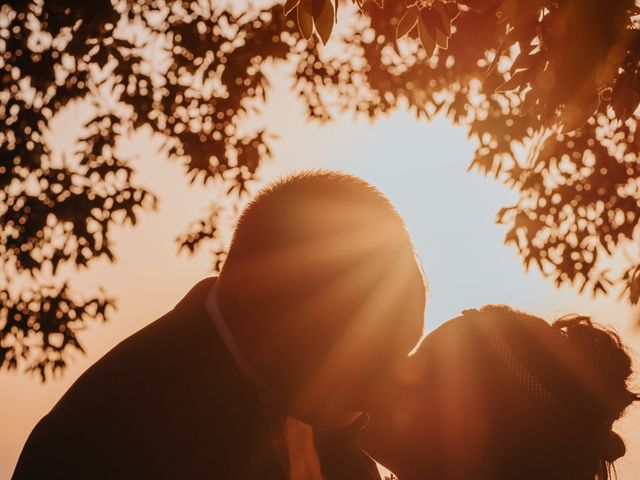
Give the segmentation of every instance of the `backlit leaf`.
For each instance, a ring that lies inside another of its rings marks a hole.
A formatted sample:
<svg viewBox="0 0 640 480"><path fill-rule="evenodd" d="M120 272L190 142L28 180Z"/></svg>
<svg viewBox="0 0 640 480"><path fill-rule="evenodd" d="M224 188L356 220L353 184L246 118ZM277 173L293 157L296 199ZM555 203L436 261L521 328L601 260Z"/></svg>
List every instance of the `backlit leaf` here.
<svg viewBox="0 0 640 480"><path fill-rule="evenodd" d="M442 32L439 30L437 30L436 35L436 42L439 47L445 51L448 47L449 36L447 36Z"/></svg>
<svg viewBox="0 0 640 480"><path fill-rule="evenodd" d="M431 37L435 40L437 36L438 29L437 24L441 22L440 16L430 8L423 8L420 12L420 23L422 23Z"/></svg>
<svg viewBox="0 0 640 480"><path fill-rule="evenodd" d="M524 71L519 71L514 74L506 81L496 88L495 92L503 92L516 91L520 89L523 85L524 81Z"/></svg>
<svg viewBox="0 0 640 480"><path fill-rule="evenodd" d="M313 32L313 28L312 5L313 0L301 0L297 8L297 13L298 27L302 36L307 40L311 38Z"/></svg>
<svg viewBox="0 0 640 480"><path fill-rule="evenodd" d="M334 13L334 7L331 0L313 0L315 8L316 3L322 3L318 16L314 16L314 20L317 31L321 39L323 44L326 44L331 34L333 27L335 18Z"/></svg>
<svg viewBox="0 0 640 480"><path fill-rule="evenodd" d="M408 9L400 20L397 26L396 33L396 39L401 38L411 31L415 26L418 20L419 12L418 6L413 6Z"/></svg>
<svg viewBox="0 0 640 480"><path fill-rule="evenodd" d="M436 46L435 38L430 35L428 28L424 21L424 17L421 15L418 22L418 26L419 36L424 49L429 59L432 55L433 56Z"/></svg>
<svg viewBox="0 0 640 480"><path fill-rule="evenodd" d="M460 10L458 4L454 1L450 1L445 3L444 2L444 6L448 16L450 20L450 22L452 22L457 18L460 13Z"/></svg>
<svg viewBox="0 0 640 480"><path fill-rule="evenodd" d="M284 6L284 15L286 16L290 14L298 5L300 1L301 0L287 0Z"/></svg>
<svg viewBox="0 0 640 480"><path fill-rule="evenodd" d="M441 1L435 1L432 5L432 10L440 16L441 22L435 26L448 38L451 36L451 24L450 20L449 15L445 6Z"/></svg>
<svg viewBox="0 0 640 480"><path fill-rule="evenodd" d="M581 129L596 111L599 104L599 100L597 96L594 96L592 102L585 104L569 104L564 106L560 119L560 122L563 127L562 131L566 134Z"/></svg>

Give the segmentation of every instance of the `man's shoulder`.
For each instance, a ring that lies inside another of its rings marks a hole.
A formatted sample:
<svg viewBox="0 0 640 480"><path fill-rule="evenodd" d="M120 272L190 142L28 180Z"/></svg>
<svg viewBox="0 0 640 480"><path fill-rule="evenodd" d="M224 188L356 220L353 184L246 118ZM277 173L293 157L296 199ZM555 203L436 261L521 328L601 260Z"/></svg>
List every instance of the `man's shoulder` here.
<svg viewBox="0 0 640 480"><path fill-rule="evenodd" d="M207 317L205 306L206 296L215 281L215 276L200 281L183 297L173 309L123 340L98 361L96 365L123 357L123 360L129 361L130 357L138 357L141 362L152 360L156 356L166 357L169 352L189 349L193 342L200 343L206 340L214 331ZM167 350L167 344L171 346L171 350Z"/></svg>
<svg viewBox="0 0 640 480"><path fill-rule="evenodd" d="M126 447L142 448L134 443L142 438L151 445L160 434L167 416L172 412L165 404L176 404L180 406L187 404L186 394L193 396L193 391L184 388L186 384L203 385L207 381L195 373L205 361L199 361L199 356L210 354L215 347L214 330L201 316L204 308L197 305L215 279L205 279L194 286L186 296L172 310L122 341L86 370L67 391L53 408L35 427L25 446L14 478L37 478L34 474L47 459L54 463L62 450L69 448L87 457L75 467L66 466L59 471L75 470L81 471L93 461L104 460L110 453Z"/></svg>
<svg viewBox="0 0 640 480"><path fill-rule="evenodd" d="M62 399L68 401L75 397L85 397L99 391L100 396L105 394L105 387L113 390L114 394L125 394L129 391L127 387L139 391L147 385L153 384L159 376L164 378L164 383L171 380L171 374L191 361L189 357L211 351L215 343L215 330L205 317L204 300L208 290L214 282L215 278L208 278L197 283L173 309L123 340L87 369L72 386Z"/></svg>

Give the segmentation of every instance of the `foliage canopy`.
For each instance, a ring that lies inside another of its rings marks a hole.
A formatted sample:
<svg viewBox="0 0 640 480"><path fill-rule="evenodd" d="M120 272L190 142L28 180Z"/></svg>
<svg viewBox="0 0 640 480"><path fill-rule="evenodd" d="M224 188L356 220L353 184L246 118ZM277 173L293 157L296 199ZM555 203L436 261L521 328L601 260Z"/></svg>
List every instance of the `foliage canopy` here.
<svg viewBox="0 0 640 480"><path fill-rule="evenodd" d="M497 220L507 225L505 242L516 247L526 267L534 265L558 284L574 284L595 294L620 286L632 304L640 299L640 263L637 246L640 209L637 106L640 101L640 11L632 0L459 0L379 1L291 0L263 8L249 6L242 13L209 0L167 2L159 0L14 0L0 6L0 94L0 366L38 371L42 378L64 366L68 352L81 347L76 334L91 318L106 319L114 301L101 291L87 300L77 295L61 275L65 266L84 268L97 258L115 258L109 236L115 223L134 223L141 211L155 207L156 196L135 181L135 168L115 148L119 137L145 126L163 137L166 156L184 164L191 182L223 182L231 199L243 199L262 162L270 156L268 130L246 132L246 116L265 104L269 86L265 72L266 66L287 62L293 65L293 89L305 104L310 118L326 123L340 110L376 118L398 108L409 108L420 119L442 114L464 126L479 143L470 167L512 186L519 194L518 202L499 211ZM50 122L66 106L79 101L89 104L94 115L86 125L74 159L55 155L48 133ZM198 221L177 240L191 253L205 242L219 242L216 214ZM628 254L625 272L607 271L608 258L619 251ZM26 276L37 288L16 292L9 285ZM351 22L347 34L334 29L335 19L344 15ZM329 41L341 46L342 55L331 55L321 49Z"/></svg>

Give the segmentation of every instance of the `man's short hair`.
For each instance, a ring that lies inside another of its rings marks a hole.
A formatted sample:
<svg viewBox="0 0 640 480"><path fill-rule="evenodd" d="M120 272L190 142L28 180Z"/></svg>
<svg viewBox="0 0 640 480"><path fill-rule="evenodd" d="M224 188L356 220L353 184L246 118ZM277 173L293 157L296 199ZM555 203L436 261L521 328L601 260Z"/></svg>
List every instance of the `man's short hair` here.
<svg viewBox="0 0 640 480"><path fill-rule="evenodd" d="M422 332L426 289L423 275L409 235L401 217L386 197L372 185L357 177L337 172L317 171L297 174L282 179L264 188L246 208L238 221L219 281L219 304L226 321L253 332L255 336L254 348L262 350L263 365L253 366L277 388L294 390L323 365L333 361L344 364L344 382L358 382L377 369L379 373L392 361L408 354L418 341Z"/></svg>

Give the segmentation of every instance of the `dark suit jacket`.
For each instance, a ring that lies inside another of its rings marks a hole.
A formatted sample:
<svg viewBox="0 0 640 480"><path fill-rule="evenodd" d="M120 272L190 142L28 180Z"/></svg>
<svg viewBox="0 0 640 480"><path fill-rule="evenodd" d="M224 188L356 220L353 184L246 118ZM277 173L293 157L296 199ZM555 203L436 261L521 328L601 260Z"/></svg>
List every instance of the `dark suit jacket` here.
<svg viewBox="0 0 640 480"><path fill-rule="evenodd" d="M264 411L256 390L240 373L205 310L205 298L215 279L211 278L199 282L173 310L122 342L86 371L33 430L21 454L13 479L157 479L286 480L286 475L271 444L274 423ZM348 437L339 435L326 447L321 447L320 456L325 474L332 480L377 479L372 463Z"/></svg>

